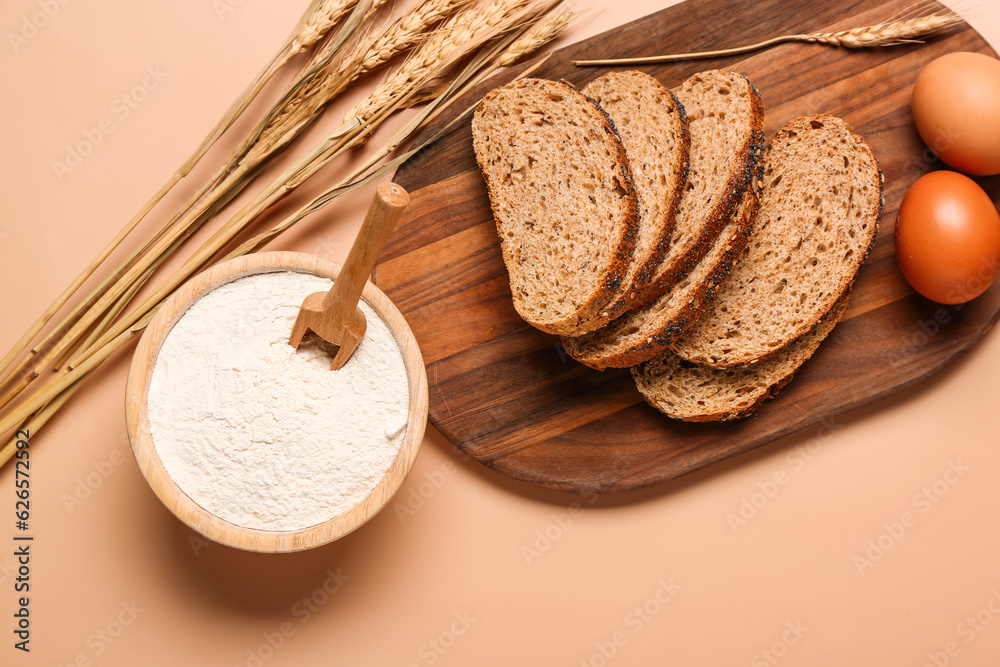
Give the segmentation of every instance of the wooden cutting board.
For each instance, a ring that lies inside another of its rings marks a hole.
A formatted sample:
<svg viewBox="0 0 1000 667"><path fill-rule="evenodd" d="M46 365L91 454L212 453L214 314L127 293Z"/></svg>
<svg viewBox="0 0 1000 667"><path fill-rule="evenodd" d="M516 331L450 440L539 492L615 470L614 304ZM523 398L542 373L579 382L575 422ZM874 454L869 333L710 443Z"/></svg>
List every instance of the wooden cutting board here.
<svg viewBox="0 0 1000 667"><path fill-rule="evenodd" d="M409 322L425 358L430 389L430 420L444 435L478 461L511 477L558 489L591 492L626 490L670 479L746 451L899 390L931 376L985 335L1000 314L1000 283L965 307L944 307L915 295L899 273L893 253L893 225L903 193L921 174L940 166L927 152L913 126L909 107L912 82L923 65L944 53L961 50L995 54L975 31L963 24L948 35L931 39L927 44L854 51L811 44L787 44L755 55L640 67L670 88L701 69L732 68L748 76L763 94L768 137L785 122L802 115L823 112L842 116L869 142L885 174L885 208L876 245L860 275L846 318L777 398L764 404L752 417L728 424L686 424L668 419L643 402L627 370L592 371L566 357L557 340L526 325L514 311L485 187L475 163L468 122L403 166L394 179L409 190L413 201L376 268L376 284L394 301ZM581 87L608 69L574 67L573 59L646 55L714 49L759 41L780 34L838 30L878 23L904 10L912 1L691 0L556 52L533 76L566 80ZM1000 200L1000 179L979 179L995 201ZM511 70L473 93L475 98L518 73Z"/></svg>

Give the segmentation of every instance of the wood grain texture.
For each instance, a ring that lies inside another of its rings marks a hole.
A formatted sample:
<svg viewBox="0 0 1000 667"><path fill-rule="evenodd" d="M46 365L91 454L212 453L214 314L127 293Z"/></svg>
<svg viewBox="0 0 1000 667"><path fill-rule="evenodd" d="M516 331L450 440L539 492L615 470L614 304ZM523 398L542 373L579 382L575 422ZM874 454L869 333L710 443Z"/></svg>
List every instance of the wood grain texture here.
<svg viewBox="0 0 1000 667"><path fill-rule="evenodd" d="M131 446L140 469L153 491L174 515L197 532L217 542L249 551L264 552L290 552L312 548L343 537L367 521L385 506L409 473L421 445L427 419L428 395L425 367L415 340L404 318L388 298L370 282L365 285L362 297L386 323L401 349L409 383L409 413L407 426L399 452L386 474L367 497L352 509L321 524L295 531L267 531L238 526L211 514L182 491L170 477L156 452L149 427L147 404L148 388L158 352L173 326L194 302L217 287L252 274L291 270L335 279L340 271L339 265L304 253L284 252L266 252L233 259L210 268L186 283L164 303L145 330L134 354L126 385L126 420Z"/></svg>
<svg viewBox="0 0 1000 667"><path fill-rule="evenodd" d="M400 168L395 179L411 193L412 203L376 268L376 281L406 316L423 351L430 383L430 420L442 433L477 460L512 477L557 489L604 492L631 489L673 478L743 452L899 390L931 376L984 336L1000 315L1000 284L964 307L945 307L917 296L900 275L893 253L893 226L902 194L922 174L939 166L914 130L909 107L912 84L923 64L950 51L976 51L996 56L977 33L963 23L954 31L920 45L853 51L812 44L787 44L754 55L638 67L671 88L701 69L732 68L749 77L763 95L767 137L792 118L817 112L839 115L867 139L885 174L885 206L876 245L862 270L846 318L777 398L764 404L752 417L729 424L687 424L670 420L644 403L626 371L592 371L567 358L555 338L528 327L514 311L485 187L476 167L468 123ZM565 79L580 87L608 70L572 66L573 59L634 56L713 49L759 41L778 34L838 30L882 22L911 4L909 0L858 2L692 0L556 52L533 76ZM995 202L1000 198L1000 179L978 179ZM517 73L509 72L471 94L479 96Z"/></svg>

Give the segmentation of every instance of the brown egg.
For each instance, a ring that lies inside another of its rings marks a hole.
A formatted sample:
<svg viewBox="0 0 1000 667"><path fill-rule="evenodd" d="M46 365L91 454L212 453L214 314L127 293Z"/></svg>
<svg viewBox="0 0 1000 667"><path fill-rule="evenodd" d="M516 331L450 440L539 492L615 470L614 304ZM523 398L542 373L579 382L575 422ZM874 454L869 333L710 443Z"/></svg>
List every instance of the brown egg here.
<svg viewBox="0 0 1000 667"><path fill-rule="evenodd" d="M937 58L924 67L915 81L912 99L912 112L918 130L925 143L947 164L966 173L976 175L990 175L1000 173L1000 60L981 54L968 52L955 52Z"/></svg>
<svg viewBox="0 0 1000 667"><path fill-rule="evenodd" d="M1000 216L986 192L968 177L951 171L938 171L924 175L913 184L904 197L899 210L895 230L895 247L897 260L905 278L916 291L934 301L949 304L963 303L977 297L991 285L1000 267Z"/></svg>

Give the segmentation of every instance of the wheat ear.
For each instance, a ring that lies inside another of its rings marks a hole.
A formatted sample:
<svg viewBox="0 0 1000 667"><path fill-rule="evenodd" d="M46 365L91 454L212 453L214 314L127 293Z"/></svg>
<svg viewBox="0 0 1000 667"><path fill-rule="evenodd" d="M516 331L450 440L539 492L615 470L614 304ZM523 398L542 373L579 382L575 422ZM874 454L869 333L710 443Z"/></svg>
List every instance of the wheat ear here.
<svg viewBox="0 0 1000 667"><path fill-rule="evenodd" d="M366 43L359 44L352 58L345 58L338 70L341 75L351 70L351 81L383 64L399 53L411 47L424 38L428 30L450 16L461 6L468 4L471 0L426 0L399 18L376 38Z"/></svg>
<svg viewBox="0 0 1000 667"><path fill-rule="evenodd" d="M502 51L493 68L484 70L480 75L480 80L500 67L510 67L523 58L535 52L553 40L569 25L584 13L573 10L566 10L550 15L541 22L535 24ZM449 83L431 83L424 85L404 103L407 108L421 105L436 99L449 88Z"/></svg>
<svg viewBox="0 0 1000 667"><path fill-rule="evenodd" d="M339 154L348 150L405 102L405 96L397 94L363 124L358 123L344 134L335 132L249 202L189 258L182 267L159 285L143 302L120 314L135 294L138 284L144 283L161 262L240 191L262 165L295 137L287 132L257 164L242 160L231 169L225 166L193 195L168 223L84 302L88 305L56 326L59 333L30 360L45 357L27 377L42 379L38 373L48 367L51 360L69 358L71 348L80 352L69 368L61 370L36 391L0 416L0 433L8 433L18 426L38 430L99 365L134 338L147 324L161 301L180 285L177 280L212 263L223 248L270 207ZM511 13L497 24L474 18L460 31L451 34L457 45L413 82L405 95L411 95L431 78L445 74L454 64L478 50L460 77L454 79L449 89L422 112L423 123L445 108L448 100L458 99L491 68L495 69L498 56L559 0L498 0L481 13L489 15L496 5L505 5ZM312 54L324 49L323 58L294 83L292 89L264 118L266 127L305 84L312 81L329 67L363 14L362 23L372 15L368 11L386 0L356 0L353 16L345 21L335 37L326 36L312 48ZM359 179L360 171L310 207L312 211L341 194L385 173L413 151ZM383 155L390 153L416 130L416 118L379 152ZM0 450L0 466L13 455L13 443ZM286 50L308 21L302 21L286 42ZM323 6L322 0L314 0L309 11ZM470 31L477 23L487 29ZM510 7L533 7L520 12Z"/></svg>
<svg viewBox="0 0 1000 667"><path fill-rule="evenodd" d="M552 14L530 28L501 55L498 61L499 67L510 67L522 58L535 52L540 48L553 40L581 14L569 8Z"/></svg>
<svg viewBox="0 0 1000 667"><path fill-rule="evenodd" d="M472 0L426 0L392 23L375 38L359 40L351 52L344 56L336 67L328 67L306 85L289 102L267 130L270 134L280 134L313 117L324 107L359 77L387 62L394 56L418 43L425 37L428 30L448 17L457 9Z"/></svg>
<svg viewBox="0 0 1000 667"><path fill-rule="evenodd" d="M483 35L493 31L506 20L522 10L529 4L530 0L498 0L482 8L471 8L463 11L447 21L442 27L430 35L422 45L393 73L385 78L368 97L357 104L345 117L345 124L354 121L366 122L380 109L386 108L393 100L414 92L443 68L469 50L470 45L480 42Z"/></svg>
<svg viewBox="0 0 1000 667"><path fill-rule="evenodd" d="M326 25L336 4L352 7L358 0L339 0L339 3L328 0L314 0L300 20L296 29L277 53L230 107L197 149L105 248L98 256L39 318L0 362L0 371L3 375L0 386L6 386L34 361L36 368L51 361L74 342L57 341L55 350L47 355L42 355L40 364L31 356L25 357L17 368L12 363L28 349L35 353L53 338L60 338L73 329L69 326L59 326L40 344L31 347L30 342L79 289L83 284L174 186L187 175L222 135L242 114L270 80L288 61L295 52L305 48L323 37L336 20ZM72 322L98 300L93 292L64 322ZM6 396L0 400L0 405L7 404ZM194 203L189 200L188 208ZM108 286L103 284L100 290Z"/></svg>
<svg viewBox="0 0 1000 667"><path fill-rule="evenodd" d="M282 140L267 144L267 148L255 145L245 161L241 160L238 164L230 163L217 174L217 182L203 198L191 198L185 206L183 212L173 217L163 228L157 239L141 257L132 266L124 266L120 278L108 287L92 305L81 313L79 319L72 323L54 346L35 363L34 368L36 374L62 356L65 351L75 346L88 335L89 331L102 320L104 314L126 293L133 282L141 279L147 268L159 257L190 236L227 201L245 186L268 157L285 148L296 134L282 134ZM339 44L348 38L346 34L361 26L357 25L341 27ZM365 3L361 1L355 14L365 14ZM379 0L372 0L366 4L373 4Z"/></svg>
<svg viewBox="0 0 1000 667"><path fill-rule="evenodd" d="M398 99L391 101L383 108L376 111L365 127L353 126L345 137L335 131L309 153L287 169L282 175L244 206L180 267L142 302L134 307L73 361L68 372L74 374L91 367L92 358L106 358L101 351L110 346L120 346L129 340L123 337L129 329L129 324L150 316L160 302L182 283L209 262L213 256L229 243L265 210L283 198L335 157L363 140L364 136L394 110L399 103ZM505 18L493 27L502 31L512 29L511 23L525 20L524 14L513 10ZM468 48L477 48L495 35L495 30L475 32L476 41L463 43ZM397 138L383 149L382 154L390 152L402 139ZM13 417L0 418L0 429L9 422ZM493 53L477 66L482 67L497 55ZM50 391L62 391L66 386L52 384L54 388ZM40 399L28 406L37 409L42 404ZM519 8L528 3L524 0L517 0ZM409 134L416 130L411 119ZM31 413L19 413L22 419ZM435 70L430 75L437 75L441 71ZM435 110L429 109L425 113L430 114ZM39 394L43 398L49 394Z"/></svg>
<svg viewBox="0 0 1000 667"><path fill-rule="evenodd" d="M297 34L291 43L288 52L293 55L306 50L323 38L335 24L348 13L356 4L358 0L318 0L314 5L313 10L303 22Z"/></svg>
<svg viewBox="0 0 1000 667"><path fill-rule="evenodd" d="M289 38L255 78L239 95L193 153L172 175L106 246L101 252L77 277L42 314L22 336L0 361L0 387L8 385L20 371L12 365L29 350L33 350L31 342L105 261L150 212L182 179L188 175L217 141L243 113L271 79L289 60L289 44L294 43L294 38ZM312 6L300 20L300 24L307 24L313 12ZM22 360L21 367L31 362L30 356ZM315 0L319 5L326 0Z"/></svg>
<svg viewBox="0 0 1000 667"><path fill-rule="evenodd" d="M634 58L589 60L574 61L577 66L590 66L658 63L733 55L752 52L782 43L793 42L817 43L853 49L892 46L911 43L920 43L922 39L942 32L962 22L961 18L952 10L946 9L907 18L896 18L873 25L836 32L819 32L807 34L784 35L750 45L721 50Z"/></svg>

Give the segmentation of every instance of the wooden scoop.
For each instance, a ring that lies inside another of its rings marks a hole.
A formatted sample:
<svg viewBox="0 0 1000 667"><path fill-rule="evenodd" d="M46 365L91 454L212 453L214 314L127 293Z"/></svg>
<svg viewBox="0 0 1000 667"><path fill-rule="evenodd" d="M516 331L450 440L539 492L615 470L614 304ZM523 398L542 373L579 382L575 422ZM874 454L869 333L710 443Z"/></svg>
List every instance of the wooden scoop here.
<svg viewBox="0 0 1000 667"><path fill-rule="evenodd" d="M292 330L289 343L297 349L307 331L311 331L338 347L331 366L334 371L344 366L356 350L366 332L366 319L358 304L361 295L381 251L409 201L409 194L399 185L390 182L379 185L362 226L340 273L329 292L312 293L304 301Z"/></svg>

